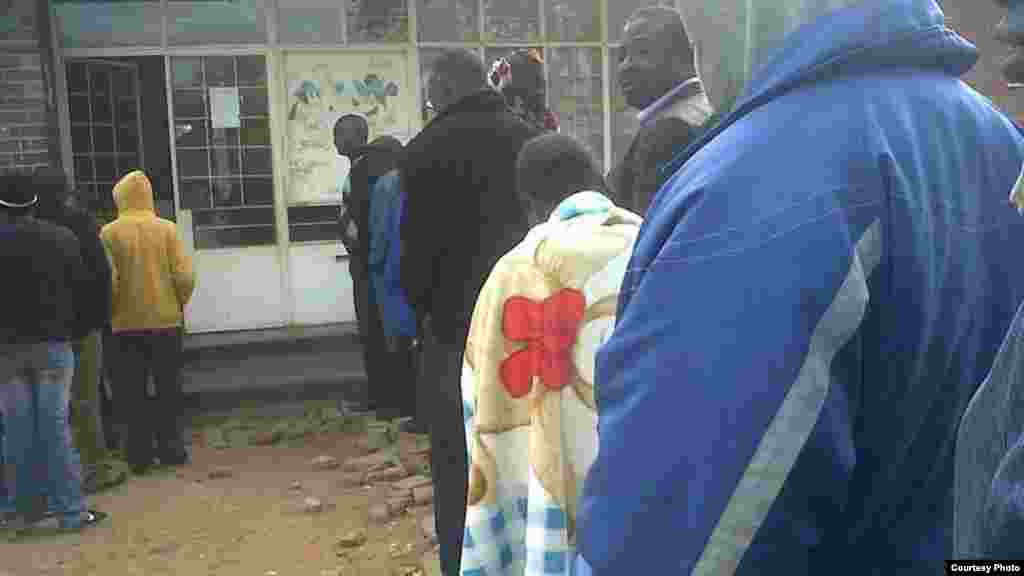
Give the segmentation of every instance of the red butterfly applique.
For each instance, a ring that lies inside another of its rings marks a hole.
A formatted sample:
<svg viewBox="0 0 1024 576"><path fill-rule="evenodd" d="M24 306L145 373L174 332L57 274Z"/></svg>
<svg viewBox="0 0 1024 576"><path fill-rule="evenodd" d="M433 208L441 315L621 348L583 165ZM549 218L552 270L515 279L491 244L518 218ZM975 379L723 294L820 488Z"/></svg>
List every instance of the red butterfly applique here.
<svg viewBox="0 0 1024 576"><path fill-rule="evenodd" d="M503 333L510 340L527 342L527 347L514 353L504 360L500 368L500 375L504 386L513 398L520 398L530 393L533 377L538 376L545 387L550 390L560 390L571 382L573 367L571 354L585 310L585 297L578 290L564 289L544 301L538 302L519 296L510 297L504 304Z"/></svg>

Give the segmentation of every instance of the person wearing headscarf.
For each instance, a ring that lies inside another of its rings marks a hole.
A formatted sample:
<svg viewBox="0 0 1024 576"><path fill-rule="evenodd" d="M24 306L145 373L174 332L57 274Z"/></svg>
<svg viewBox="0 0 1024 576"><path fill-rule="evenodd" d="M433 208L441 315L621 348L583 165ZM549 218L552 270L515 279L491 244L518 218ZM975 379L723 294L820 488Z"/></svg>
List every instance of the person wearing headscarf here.
<svg viewBox="0 0 1024 576"><path fill-rule="evenodd" d="M476 301L463 363L462 391L470 456L469 495L461 575L525 576L568 572L550 572L552 566L570 567L576 535L577 500L585 474L595 455L597 414L594 399L594 355L614 323L614 306L629 255L641 223L640 216L618 207L610 200L598 164L581 143L568 136L551 132L529 141L520 152L517 163L517 184L525 208L534 226L524 239L495 264ZM530 538L537 531L543 531L544 538Z"/></svg>
<svg viewBox="0 0 1024 576"><path fill-rule="evenodd" d="M547 91L544 76L544 60L539 50L534 48L516 50L511 55L497 59L492 65L488 78L489 85L503 96L509 109L524 121L542 131L558 131L559 127L556 115L546 105Z"/></svg>
<svg viewBox="0 0 1024 576"><path fill-rule="evenodd" d="M599 453L588 475L580 505L577 568L584 574L938 574L953 551L954 444L961 415L989 369L1024 291L1024 269L1018 265L1024 230L1005 202L1024 160L1024 137L1009 118L958 78L978 60L976 48L944 25L944 15L935 0L709 0L682 3L684 19L696 47L699 75L721 120L695 144L697 151L666 166L668 179L646 216L620 292L616 328L596 358Z"/></svg>
<svg viewBox="0 0 1024 576"><path fill-rule="evenodd" d="M702 132L712 114L712 109L696 71L692 44L679 12L666 7L653 6L639 9L631 15L624 28L618 77L620 86L628 104L639 110L640 128L620 164L613 169L610 179L616 196L622 205L640 214L645 213L652 199L665 181L658 170L677 154L689 148Z"/></svg>
<svg viewBox="0 0 1024 576"><path fill-rule="evenodd" d="M1003 559L1024 557L1024 422L1024 304L1018 310L986 379L976 392L964 414L958 433L956 449L954 559ZM1008 13L996 28L996 38L1011 48L1011 56L1004 62L1003 75L1012 87L1024 84L1024 0L996 0ZM1019 211L1024 210L1024 171L1010 199Z"/></svg>

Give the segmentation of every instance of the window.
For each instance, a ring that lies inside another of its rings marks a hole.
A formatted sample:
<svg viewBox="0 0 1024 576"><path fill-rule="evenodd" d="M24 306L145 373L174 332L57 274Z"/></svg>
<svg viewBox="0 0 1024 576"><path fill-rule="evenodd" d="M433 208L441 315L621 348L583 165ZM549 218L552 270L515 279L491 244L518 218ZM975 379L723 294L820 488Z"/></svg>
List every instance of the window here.
<svg viewBox="0 0 1024 576"><path fill-rule="evenodd" d="M603 166L603 152L604 148L603 131L604 119L602 81L602 59L601 50L597 48L560 48L548 48L545 55L548 67L548 91L549 105L559 117L561 132L575 137L587 146L599 164Z"/></svg>
<svg viewBox="0 0 1024 576"><path fill-rule="evenodd" d="M97 1L69 0L56 0L54 4L59 42L62 48L75 48L117 46L158 46L162 43L163 11L160 0L101 0Z"/></svg>
<svg viewBox="0 0 1024 576"><path fill-rule="evenodd" d="M519 2L511 2L503 0L484 0L485 34L485 43L496 43L535 42L540 40L540 10L538 0L523 0Z"/></svg>
<svg viewBox="0 0 1024 576"><path fill-rule="evenodd" d="M601 31L600 0L547 0L546 5L546 37L552 42L601 42Z"/></svg>
<svg viewBox="0 0 1024 576"><path fill-rule="evenodd" d="M196 247L202 249L269 244L275 243L272 151L270 138L266 67L264 56L217 56L172 58L172 106L175 124L177 169L181 208L194 211L193 219Z"/></svg>
<svg viewBox="0 0 1024 576"><path fill-rule="evenodd" d="M406 0L343 0L348 6L347 18L348 24L348 42L353 43L400 43L409 41L409 25L408 12Z"/></svg>
<svg viewBox="0 0 1024 576"><path fill-rule="evenodd" d="M342 40L342 18L344 3L337 0L289 0L285 2L278 2L278 42L284 44L340 44Z"/></svg>
<svg viewBox="0 0 1024 576"><path fill-rule="evenodd" d="M418 38L419 42L475 42L479 40L479 0L417 0Z"/></svg>
<svg viewBox="0 0 1024 576"><path fill-rule="evenodd" d="M0 43L11 43L35 45L37 41L36 26L36 2L32 0L7 0L4 4L4 8L0 16Z"/></svg>
<svg viewBox="0 0 1024 576"><path fill-rule="evenodd" d="M267 42L266 18L267 0L167 0L168 43L178 45L213 44L261 44Z"/></svg>

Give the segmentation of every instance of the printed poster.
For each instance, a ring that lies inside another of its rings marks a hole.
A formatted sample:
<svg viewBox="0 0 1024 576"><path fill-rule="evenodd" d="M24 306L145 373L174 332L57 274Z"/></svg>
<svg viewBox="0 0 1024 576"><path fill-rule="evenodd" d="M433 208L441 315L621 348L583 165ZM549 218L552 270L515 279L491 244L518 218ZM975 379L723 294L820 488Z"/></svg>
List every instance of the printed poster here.
<svg viewBox="0 0 1024 576"><path fill-rule="evenodd" d="M415 110L414 93L408 87L407 59L405 53L322 53L288 54L285 63L287 94L288 174L286 194L288 205L340 203L340 187L347 174L348 162L337 154L333 137L333 125L343 115L353 113L366 117L369 127L369 141L383 135L392 135L405 143L410 138Z"/></svg>
<svg viewBox="0 0 1024 576"><path fill-rule="evenodd" d="M210 103L211 129L240 128L240 103L238 87L210 87Z"/></svg>

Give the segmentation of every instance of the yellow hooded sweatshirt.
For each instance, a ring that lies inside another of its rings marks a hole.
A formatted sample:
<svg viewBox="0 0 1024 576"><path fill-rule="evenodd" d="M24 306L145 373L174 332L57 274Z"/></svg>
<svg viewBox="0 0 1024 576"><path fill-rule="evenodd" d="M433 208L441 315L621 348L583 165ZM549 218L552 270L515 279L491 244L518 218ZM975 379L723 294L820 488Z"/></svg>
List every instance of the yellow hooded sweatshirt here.
<svg viewBox="0 0 1024 576"><path fill-rule="evenodd" d="M133 171L122 178L113 188L113 198L118 210L118 218L102 228L101 238L111 260L113 292L112 332L155 330L178 327L183 324L183 309L191 297L194 287L192 263L177 235L175 223L156 217L151 180L141 171Z"/></svg>

